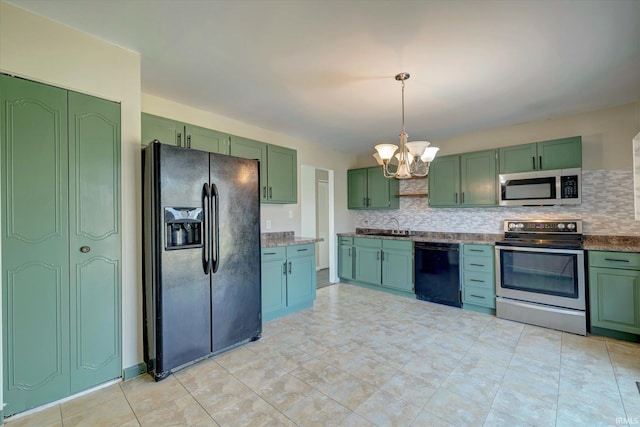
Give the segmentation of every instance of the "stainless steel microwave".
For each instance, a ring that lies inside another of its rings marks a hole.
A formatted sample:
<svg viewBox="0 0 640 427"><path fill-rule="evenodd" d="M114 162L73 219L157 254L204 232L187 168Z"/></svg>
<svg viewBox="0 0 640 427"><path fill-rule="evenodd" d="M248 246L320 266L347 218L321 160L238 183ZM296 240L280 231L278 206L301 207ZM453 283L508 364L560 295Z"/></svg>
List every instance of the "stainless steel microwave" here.
<svg viewBox="0 0 640 427"><path fill-rule="evenodd" d="M528 206L551 205L576 205L581 203L581 169L576 167L571 169L563 169L505 174L499 174L499 206Z"/></svg>

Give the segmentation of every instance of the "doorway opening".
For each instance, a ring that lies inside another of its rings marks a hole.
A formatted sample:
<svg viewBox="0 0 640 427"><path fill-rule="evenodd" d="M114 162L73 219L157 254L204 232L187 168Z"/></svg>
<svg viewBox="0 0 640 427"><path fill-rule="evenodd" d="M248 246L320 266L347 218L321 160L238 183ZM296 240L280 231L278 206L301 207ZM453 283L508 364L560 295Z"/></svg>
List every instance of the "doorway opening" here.
<svg viewBox="0 0 640 427"><path fill-rule="evenodd" d="M333 184L334 180L334 170L319 168L307 165L301 165L301 235L324 239L316 244L317 287L320 288L337 282L335 259L334 204Z"/></svg>

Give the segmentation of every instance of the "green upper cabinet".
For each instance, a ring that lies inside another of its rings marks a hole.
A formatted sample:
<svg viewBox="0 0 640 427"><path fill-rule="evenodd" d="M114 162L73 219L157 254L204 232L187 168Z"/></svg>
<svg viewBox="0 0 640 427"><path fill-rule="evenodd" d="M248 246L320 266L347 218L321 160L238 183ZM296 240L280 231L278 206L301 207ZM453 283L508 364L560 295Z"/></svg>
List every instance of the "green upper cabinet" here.
<svg viewBox="0 0 640 427"><path fill-rule="evenodd" d="M292 149L271 145L267 145L267 165L268 203L297 203L297 151Z"/></svg>
<svg viewBox="0 0 640 427"><path fill-rule="evenodd" d="M477 152L467 153L460 155L443 156L435 159L430 166L428 181L429 189L429 206L434 207L459 207L496 206L496 150L486 150Z"/></svg>
<svg viewBox="0 0 640 427"><path fill-rule="evenodd" d="M297 203L297 150L277 146L241 137L231 136L230 152L231 156L260 160L261 202L278 204Z"/></svg>
<svg viewBox="0 0 640 427"><path fill-rule="evenodd" d="M228 134L197 126L187 124L185 127L185 131L187 146L189 148L205 151L223 154L229 154L230 138Z"/></svg>
<svg viewBox="0 0 640 427"><path fill-rule="evenodd" d="M193 125L183 123L178 121L145 113L142 113L142 134L141 141L143 147L147 145L152 141L156 139L162 143L190 148L223 154L229 154L229 135L213 130Z"/></svg>
<svg viewBox="0 0 640 427"><path fill-rule="evenodd" d="M581 136L572 137L527 144L500 148L499 150L500 166L500 173L528 172L532 171L574 168L578 168L582 166L582 161Z"/></svg>
<svg viewBox="0 0 640 427"><path fill-rule="evenodd" d="M428 182L429 192L429 206L458 206L460 198L459 196L460 188L460 156L455 155L453 156L442 156L434 159L429 168Z"/></svg>
<svg viewBox="0 0 640 427"><path fill-rule="evenodd" d="M395 196L399 191L399 180L393 179L385 178L380 167L370 167L364 168L348 170L348 209L399 209L399 199Z"/></svg>

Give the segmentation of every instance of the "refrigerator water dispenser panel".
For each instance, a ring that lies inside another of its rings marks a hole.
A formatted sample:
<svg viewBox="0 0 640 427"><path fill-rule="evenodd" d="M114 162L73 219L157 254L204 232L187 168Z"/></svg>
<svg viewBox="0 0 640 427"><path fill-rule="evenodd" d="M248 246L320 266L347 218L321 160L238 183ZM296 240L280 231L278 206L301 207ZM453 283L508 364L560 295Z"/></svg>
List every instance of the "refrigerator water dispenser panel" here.
<svg viewBox="0 0 640 427"><path fill-rule="evenodd" d="M166 235L165 239L166 243L165 250L172 250L194 248L202 247L203 215L203 209L196 207L183 208L177 207L166 207L164 210Z"/></svg>

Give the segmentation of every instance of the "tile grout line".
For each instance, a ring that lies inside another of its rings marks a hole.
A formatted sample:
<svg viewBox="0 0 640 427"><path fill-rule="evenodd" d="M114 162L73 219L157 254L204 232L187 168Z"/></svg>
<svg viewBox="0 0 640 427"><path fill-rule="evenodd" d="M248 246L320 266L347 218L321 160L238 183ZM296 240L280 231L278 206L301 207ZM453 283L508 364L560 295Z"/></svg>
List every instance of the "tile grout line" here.
<svg viewBox="0 0 640 427"><path fill-rule="evenodd" d="M120 382L118 385L129 407L134 415L135 418L139 426L143 426L142 425L138 416L138 415L133 408L130 401L129 400L126 393L122 387L122 384L124 384L124 381Z"/></svg>

